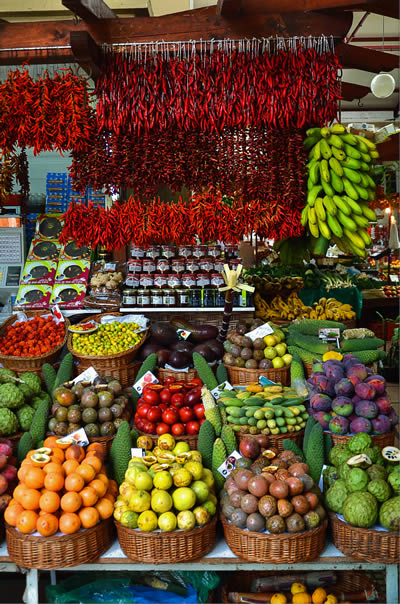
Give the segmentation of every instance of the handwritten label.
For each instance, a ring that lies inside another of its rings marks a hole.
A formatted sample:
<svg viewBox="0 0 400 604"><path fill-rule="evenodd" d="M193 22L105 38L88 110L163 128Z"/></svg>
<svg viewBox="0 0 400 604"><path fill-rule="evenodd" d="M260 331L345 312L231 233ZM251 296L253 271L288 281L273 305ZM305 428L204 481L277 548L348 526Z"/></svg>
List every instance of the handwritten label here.
<svg viewBox="0 0 400 604"><path fill-rule="evenodd" d="M146 454L146 453L145 449L141 448L131 448L131 456L132 458L135 457L143 458Z"/></svg>
<svg viewBox="0 0 400 604"><path fill-rule="evenodd" d="M145 386L148 384L154 383L158 383L159 381L156 377L151 371L147 371L142 378L135 383L133 387L137 392L141 395Z"/></svg>
<svg viewBox="0 0 400 604"><path fill-rule="evenodd" d="M250 338L253 341L257 339L258 338L263 338L264 336L272 334L275 330L267 323L265 323L265 324L247 333L246 332L246 336Z"/></svg>
<svg viewBox="0 0 400 604"><path fill-rule="evenodd" d="M98 375L98 374L94 368L95 367L90 367L87 369L72 380L75 385L79 382L84 381L88 381L92 383Z"/></svg>
<svg viewBox="0 0 400 604"><path fill-rule="evenodd" d="M179 329L177 329L177 334L180 340L187 340L190 336L192 332L187 330Z"/></svg>
<svg viewBox="0 0 400 604"><path fill-rule="evenodd" d="M232 385L231 385L229 381L224 381L224 382L220 384L215 388L212 391L211 389L211 393L216 401L220 398L220 393L224 390L232 390L234 389Z"/></svg>
<svg viewBox="0 0 400 604"><path fill-rule="evenodd" d="M259 380L259 384L263 386L266 386L277 385L277 383L263 376L260 376Z"/></svg>
<svg viewBox="0 0 400 604"><path fill-rule="evenodd" d="M68 435L66 438L72 438L76 443L77 444L82 447L89 445L89 441L85 431L84 428L80 428L80 429Z"/></svg>
<svg viewBox="0 0 400 604"><path fill-rule="evenodd" d="M242 457L240 453L236 450L235 449L217 469L220 474L225 478L227 478L231 472L235 469L236 461Z"/></svg>

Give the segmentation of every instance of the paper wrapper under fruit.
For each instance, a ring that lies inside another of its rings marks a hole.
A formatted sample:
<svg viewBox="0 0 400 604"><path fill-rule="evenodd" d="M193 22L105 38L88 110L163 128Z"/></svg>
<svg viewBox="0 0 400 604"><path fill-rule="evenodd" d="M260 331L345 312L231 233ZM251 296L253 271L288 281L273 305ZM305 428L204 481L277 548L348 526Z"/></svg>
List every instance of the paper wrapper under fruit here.
<svg viewBox="0 0 400 604"><path fill-rule="evenodd" d="M221 291L225 291L225 297L224 310L222 324L219 334L217 338L222 344L225 341L228 331L233 308L234 292L246 291L253 293L255 288L252 286L238 282L239 277L243 268L241 264L238 265L237 269L230 269L226 263L222 274L226 284L226 286L217 289Z"/></svg>

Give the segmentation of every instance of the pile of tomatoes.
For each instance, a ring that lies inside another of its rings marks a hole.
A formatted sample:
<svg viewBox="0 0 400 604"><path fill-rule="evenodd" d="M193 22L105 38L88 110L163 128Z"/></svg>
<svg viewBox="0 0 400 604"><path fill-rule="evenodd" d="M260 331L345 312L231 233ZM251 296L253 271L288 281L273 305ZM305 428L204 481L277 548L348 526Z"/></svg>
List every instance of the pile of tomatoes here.
<svg viewBox="0 0 400 604"><path fill-rule="evenodd" d="M176 436L191 435L198 434L201 425L205 418L203 405L201 401L201 394L202 382L198 377L189 382L177 381L172 377L166 377L163 384L149 384L144 387L142 395L138 401L135 417L135 425L140 431L150 434L160 434L170 433Z"/></svg>
<svg viewBox="0 0 400 604"><path fill-rule="evenodd" d="M7 327L4 332L4 336L0 338L0 353L4 355L23 357L31 357L43 355L50 351L62 343L65 335L65 323L61 322L57 323L52 316L44 317L37 315L32 319L27 321L19 321Z"/></svg>

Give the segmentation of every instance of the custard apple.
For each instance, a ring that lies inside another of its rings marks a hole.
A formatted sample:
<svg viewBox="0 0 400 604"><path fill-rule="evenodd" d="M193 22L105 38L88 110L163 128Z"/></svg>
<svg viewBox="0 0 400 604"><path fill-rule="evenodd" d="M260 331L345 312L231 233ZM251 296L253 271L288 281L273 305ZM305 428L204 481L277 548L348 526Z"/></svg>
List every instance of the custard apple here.
<svg viewBox="0 0 400 604"><path fill-rule="evenodd" d="M24 397L22 393L16 385L12 384L2 384L0 387L0 408L3 407L11 409L17 408L21 407L24 403Z"/></svg>
<svg viewBox="0 0 400 604"><path fill-rule="evenodd" d="M6 408L0 408L0 436L10 436L17 433L19 429L19 426L17 416L13 412Z"/></svg>
<svg viewBox="0 0 400 604"><path fill-rule="evenodd" d="M348 447L353 454L358 454L364 452L364 450L372 446L372 440L370 436L364 432L360 432L349 439L348 443Z"/></svg>
<svg viewBox="0 0 400 604"><path fill-rule="evenodd" d="M33 417L35 413L35 409L30 406L26 404L16 411L16 414L18 418L20 426L23 431L28 431L31 425Z"/></svg>
<svg viewBox="0 0 400 604"><path fill-rule="evenodd" d="M385 480L379 479L375 479L368 483L367 488L368 492L375 496L378 501L382 503L389 499L392 495L392 490L389 484Z"/></svg>
<svg viewBox="0 0 400 604"><path fill-rule="evenodd" d="M348 496L348 491L344 480L339 479L329 488L326 494L326 504L329 509L333 511L338 513L342 513L342 508L344 502Z"/></svg>
<svg viewBox="0 0 400 604"><path fill-rule="evenodd" d="M345 520L350 524L357 527L366 528L373 526L376 522L378 515L378 506L376 498L370 492L361 492L357 491L350 494L346 499L343 505L342 512Z"/></svg>
<svg viewBox="0 0 400 604"><path fill-rule="evenodd" d="M366 470L370 480L372 481L378 479L386 480L388 474L386 470L383 466L377 464L373 464Z"/></svg>
<svg viewBox="0 0 400 604"><path fill-rule="evenodd" d="M2 384L9 383L16 384L15 380L11 379L13 377L17 377L15 373L12 370L2 367L0 369L0 383Z"/></svg>
<svg viewBox="0 0 400 604"><path fill-rule="evenodd" d="M400 496L395 496L397 497L393 497L382 504L379 514L379 521L383 527L389 530L400 530Z"/></svg>
<svg viewBox="0 0 400 604"><path fill-rule="evenodd" d="M26 372L21 375L20 374L20 379L24 381L29 387L33 392L34 395L38 395L40 393L41 389L41 380L39 376L35 374Z"/></svg>
<svg viewBox="0 0 400 604"><path fill-rule="evenodd" d="M369 481L367 472L359 468L352 468L345 478L346 487L350 493L362 491L367 491L367 485Z"/></svg>
<svg viewBox="0 0 400 604"><path fill-rule="evenodd" d="M375 445L371 447L369 447L363 451L371 460L373 464L376 464L383 459L379 445Z"/></svg>
<svg viewBox="0 0 400 604"><path fill-rule="evenodd" d="M400 494L400 466L396 466L398 467L390 473L388 477L388 481L390 485L395 493L396 494Z"/></svg>
<svg viewBox="0 0 400 604"><path fill-rule="evenodd" d="M339 466L343 462L345 462L353 456L353 454L350 450L348 446L340 444L334 446L331 450L329 454L329 460L331 464L335 466Z"/></svg>
<svg viewBox="0 0 400 604"><path fill-rule="evenodd" d="M18 388L23 395L24 397L25 402L26 402L30 401L33 395L33 391L31 389L28 385L24 383L20 383L19 385L18 383Z"/></svg>

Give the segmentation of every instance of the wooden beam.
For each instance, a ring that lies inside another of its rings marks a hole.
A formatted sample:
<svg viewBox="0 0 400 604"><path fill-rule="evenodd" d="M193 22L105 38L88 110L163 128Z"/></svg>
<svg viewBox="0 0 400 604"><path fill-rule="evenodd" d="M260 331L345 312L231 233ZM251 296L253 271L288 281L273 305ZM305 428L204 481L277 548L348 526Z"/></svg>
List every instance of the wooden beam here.
<svg viewBox="0 0 400 604"><path fill-rule="evenodd" d="M372 92L369 87L347 82L341 82L342 93L341 95L345 101L352 101L355 99L360 99Z"/></svg>
<svg viewBox="0 0 400 604"><path fill-rule="evenodd" d="M353 7L353 9L366 10L369 12L384 16L390 17L395 19L399 19L399 3L395 0L374 0L368 4L368 8L365 8L365 3L356 3Z"/></svg>
<svg viewBox="0 0 400 604"><path fill-rule="evenodd" d="M226 17L230 17L234 16L235 17L241 14L242 8L243 0L218 0L216 12L217 16L221 15Z"/></svg>
<svg viewBox="0 0 400 604"><path fill-rule="evenodd" d="M399 57L396 55L388 53L349 44L341 43L337 45L336 49L343 67L346 68L358 69L375 73L379 73L381 71L391 71L399 66Z"/></svg>
<svg viewBox="0 0 400 604"><path fill-rule="evenodd" d="M62 0L62 5L79 17L86 21L101 19L109 19L116 18L115 14L107 5L103 0Z"/></svg>
<svg viewBox="0 0 400 604"><path fill-rule="evenodd" d="M71 49L76 61L89 76L90 77L95 80L100 74L101 70L101 52L99 47L87 31L72 31L70 34L70 43Z"/></svg>
<svg viewBox="0 0 400 604"><path fill-rule="evenodd" d="M335 8L346 9L350 9L355 5L362 6L366 9L372 0L274 0L219 0L217 7L217 14L231 17L240 14L246 15L255 14L269 14L278 13L280 14L296 12L307 12Z"/></svg>

